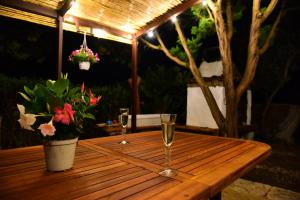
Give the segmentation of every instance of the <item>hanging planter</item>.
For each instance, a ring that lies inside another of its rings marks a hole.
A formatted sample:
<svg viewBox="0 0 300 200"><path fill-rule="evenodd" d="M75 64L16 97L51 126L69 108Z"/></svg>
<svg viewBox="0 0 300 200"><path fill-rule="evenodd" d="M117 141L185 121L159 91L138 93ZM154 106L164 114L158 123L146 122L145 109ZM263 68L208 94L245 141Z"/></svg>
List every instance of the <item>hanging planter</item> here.
<svg viewBox="0 0 300 200"><path fill-rule="evenodd" d="M86 36L85 32L84 34L84 39L80 49L72 51L71 55L69 57L69 61L79 65L79 69L82 70L89 70L91 65L98 62L100 60L97 53L95 55L92 50L87 47Z"/></svg>
<svg viewBox="0 0 300 200"><path fill-rule="evenodd" d="M79 62L79 69L82 70L89 70L90 68L91 63L87 61L82 61L84 62Z"/></svg>

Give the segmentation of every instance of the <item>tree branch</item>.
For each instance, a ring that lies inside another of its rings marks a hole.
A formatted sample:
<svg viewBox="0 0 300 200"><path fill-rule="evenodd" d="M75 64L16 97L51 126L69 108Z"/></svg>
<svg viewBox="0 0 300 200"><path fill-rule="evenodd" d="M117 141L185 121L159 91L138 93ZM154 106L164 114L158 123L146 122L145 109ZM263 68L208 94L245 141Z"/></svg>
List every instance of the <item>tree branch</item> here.
<svg viewBox="0 0 300 200"><path fill-rule="evenodd" d="M271 30L263 46L259 51L259 54L262 55L269 47L274 37L277 30L278 25L280 22L284 12L281 9L280 12L276 19L276 20L273 25Z"/></svg>
<svg viewBox="0 0 300 200"><path fill-rule="evenodd" d="M200 72L197 67L193 57L188 48L187 44L186 39L182 31L178 22L177 20L175 23L175 27L177 32L183 48L188 58L189 62L189 67L193 75L193 76L201 89L208 105L215 120L220 130L224 130L225 124L225 119L217 104L215 99L212 94L209 88L205 82Z"/></svg>
<svg viewBox="0 0 300 200"><path fill-rule="evenodd" d="M148 41L143 39L142 37L141 40L141 41L147 45L149 47L156 50L161 50L159 46L157 45L155 45L149 42Z"/></svg>
<svg viewBox="0 0 300 200"><path fill-rule="evenodd" d="M182 31L178 22L177 20L175 23L175 27L178 34L179 38L181 42L181 44L188 58L189 63L189 67L196 80L198 84L202 86L206 86L205 82L204 81L200 72L197 67L194 59L188 48L187 44L186 39Z"/></svg>
<svg viewBox="0 0 300 200"><path fill-rule="evenodd" d="M186 62L182 61L178 58L172 55L169 51L165 46L159 35L156 32L155 35L157 38L160 44L160 46L156 45L153 44L143 39L140 40L143 42L149 47L153 49L162 51L164 52L166 56L179 65L183 67L188 68L188 64Z"/></svg>
<svg viewBox="0 0 300 200"><path fill-rule="evenodd" d="M172 55L168 49L167 49L162 40L159 34L156 31L155 35L161 47L161 49L165 54L168 57L179 65L184 67L187 68L188 68L188 63L185 62L181 60L177 57Z"/></svg>
<svg viewBox="0 0 300 200"><path fill-rule="evenodd" d="M254 78L260 54L259 53L258 43L260 32L261 21L260 8L260 4L261 0L255 0L253 1L252 12L252 19L249 37L248 48L248 52L245 70L241 80L236 89L237 102L239 102L242 95Z"/></svg>
<svg viewBox="0 0 300 200"><path fill-rule="evenodd" d="M229 40L230 43L233 33L233 25L232 12L231 1L227 0L226 3L226 16L227 32L227 36Z"/></svg>
<svg viewBox="0 0 300 200"><path fill-rule="evenodd" d="M267 8L263 14L261 21L262 24L272 12L276 6L276 5L278 1L279 0L271 0L271 2L269 4Z"/></svg>
<svg viewBox="0 0 300 200"><path fill-rule="evenodd" d="M214 21L214 18L209 7L207 6L206 5L206 9L209 15L209 18Z"/></svg>
<svg viewBox="0 0 300 200"><path fill-rule="evenodd" d="M207 0L207 4L211 11L214 12L216 9L216 3L211 0Z"/></svg>
<svg viewBox="0 0 300 200"><path fill-rule="evenodd" d="M223 0L217 0L217 4L219 8L220 7L221 9L222 1ZM229 0L225 0L227 1Z"/></svg>

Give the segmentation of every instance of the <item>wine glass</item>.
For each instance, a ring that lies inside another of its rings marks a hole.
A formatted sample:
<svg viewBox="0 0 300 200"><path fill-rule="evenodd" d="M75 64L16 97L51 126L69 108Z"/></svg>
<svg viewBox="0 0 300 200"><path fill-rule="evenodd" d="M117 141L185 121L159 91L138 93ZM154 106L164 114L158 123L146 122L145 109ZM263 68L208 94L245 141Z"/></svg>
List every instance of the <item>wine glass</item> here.
<svg viewBox="0 0 300 200"><path fill-rule="evenodd" d="M121 131L123 138L123 140L119 143L122 144L127 144L130 142L126 141L126 130L128 123L129 108L120 108L120 121L122 128L122 133Z"/></svg>
<svg viewBox="0 0 300 200"><path fill-rule="evenodd" d="M162 170L159 174L163 176L167 176L168 177L173 176L176 174L175 170L170 167L171 153L171 146L173 142L174 138L175 130L175 123L177 115L178 114L160 114L162 131L161 133L165 148L165 152L167 164L163 171Z"/></svg>

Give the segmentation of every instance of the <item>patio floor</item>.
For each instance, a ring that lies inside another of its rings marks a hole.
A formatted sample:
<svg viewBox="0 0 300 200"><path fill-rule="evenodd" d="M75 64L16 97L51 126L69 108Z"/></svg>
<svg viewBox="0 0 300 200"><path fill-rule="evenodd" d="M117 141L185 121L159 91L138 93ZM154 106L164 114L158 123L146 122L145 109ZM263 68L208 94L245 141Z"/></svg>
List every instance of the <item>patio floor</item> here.
<svg viewBox="0 0 300 200"><path fill-rule="evenodd" d="M280 200L300 200L300 193L299 193L289 190L260 183L246 180L244 179L239 179L225 189L222 193L222 199L227 200Z"/></svg>

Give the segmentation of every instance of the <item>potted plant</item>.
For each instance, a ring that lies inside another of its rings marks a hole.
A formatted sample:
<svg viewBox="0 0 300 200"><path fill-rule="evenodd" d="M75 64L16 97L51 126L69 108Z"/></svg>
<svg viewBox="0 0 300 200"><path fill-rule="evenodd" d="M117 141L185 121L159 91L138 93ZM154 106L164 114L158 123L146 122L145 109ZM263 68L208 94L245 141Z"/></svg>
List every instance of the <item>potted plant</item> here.
<svg viewBox="0 0 300 200"><path fill-rule="evenodd" d="M99 53L95 53L95 55L91 49L90 49L85 45L81 45L81 48L76 50L72 51L69 57L69 61L71 61L76 64L78 63L81 70L89 70L91 64L92 65L100 60L98 54Z"/></svg>
<svg viewBox="0 0 300 200"><path fill-rule="evenodd" d="M77 87L71 88L67 75L62 75L62 78L56 81L49 80L44 84L37 84L31 89L24 85L24 92L18 92L24 99L23 104L17 104L20 113L20 117L19 121L21 128L33 131L38 134L43 138L46 164L48 171L62 171L71 168L73 164L76 146L80 132L83 127L83 123L87 118L91 119L95 119L94 115L91 112L101 98L101 96L95 97L91 91L87 92L84 87L84 82L81 87Z"/></svg>

